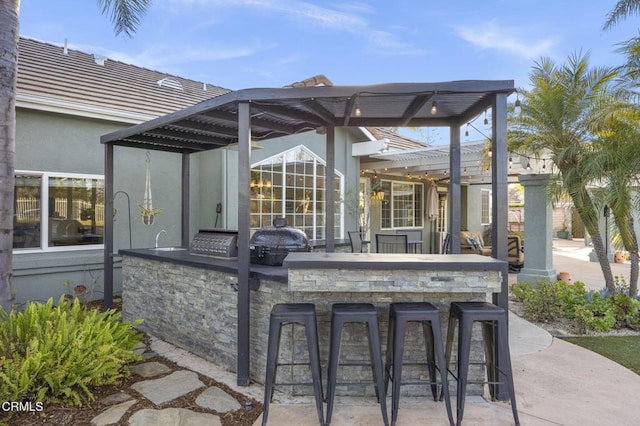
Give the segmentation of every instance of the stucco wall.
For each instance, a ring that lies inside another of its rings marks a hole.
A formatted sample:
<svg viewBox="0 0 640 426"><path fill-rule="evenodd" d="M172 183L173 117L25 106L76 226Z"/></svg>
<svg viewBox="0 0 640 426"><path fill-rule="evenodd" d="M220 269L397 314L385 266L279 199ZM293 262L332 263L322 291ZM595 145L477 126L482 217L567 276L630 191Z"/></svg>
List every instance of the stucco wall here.
<svg viewBox="0 0 640 426"><path fill-rule="evenodd" d="M130 125L29 110L18 108L16 127L16 171L31 171L104 175L104 145L100 144L100 136ZM164 209L152 226L145 226L138 217L137 206L143 201L145 180L146 151L127 148L118 147L114 150L115 168L114 192L124 191L130 196L131 212L132 244L133 248L153 246L156 233L163 228L168 231L167 237L163 237L162 243L168 245L180 243L180 230L181 156L155 151L150 153L152 181L153 205ZM94 298L102 298L103 282L103 250L67 249L53 251L14 251L14 271L13 288L15 292L15 303L21 304L29 300L45 300L50 297L56 299L68 289L62 284L68 280L95 288ZM113 205L117 212L114 228L114 249L129 248L129 224L127 218L126 196L117 195ZM114 290L119 294L121 286L119 269L121 265L116 260Z"/></svg>

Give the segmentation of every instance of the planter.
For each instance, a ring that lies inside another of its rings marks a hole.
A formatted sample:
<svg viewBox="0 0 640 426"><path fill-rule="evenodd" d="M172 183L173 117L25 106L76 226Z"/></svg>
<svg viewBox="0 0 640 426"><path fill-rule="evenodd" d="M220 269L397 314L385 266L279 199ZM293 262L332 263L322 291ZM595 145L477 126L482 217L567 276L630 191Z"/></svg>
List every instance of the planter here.
<svg viewBox="0 0 640 426"><path fill-rule="evenodd" d="M623 252L615 252L614 257L614 262L617 263L624 263L626 259L626 258Z"/></svg>
<svg viewBox="0 0 640 426"><path fill-rule="evenodd" d="M156 215L143 215L142 218L142 220L145 225L149 225L153 224L155 216Z"/></svg>
<svg viewBox="0 0 640 426"><path fill-rule="evenodd" d="M567 231L557 231L557 237L561 239L568 239L569 232Z"/></svg>
<svg viewBox="0 0 640 426"><path fill-rule="evenodd" d="M569 284L572 280L569 272L559 272L558 276L558 280Z"/></svg>

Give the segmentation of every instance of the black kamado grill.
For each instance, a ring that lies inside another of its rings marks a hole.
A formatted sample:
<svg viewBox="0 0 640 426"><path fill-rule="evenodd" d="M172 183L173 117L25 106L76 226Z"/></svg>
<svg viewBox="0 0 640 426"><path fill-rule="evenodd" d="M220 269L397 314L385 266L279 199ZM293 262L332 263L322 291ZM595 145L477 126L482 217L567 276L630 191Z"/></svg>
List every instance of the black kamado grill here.
<svg viewBox="0 0 640 426"><path fill-rule="evenodd" d="M278 218L273 220L273 226L269 227L264 227L256 230L250 240L250 262L256 264L260 264L272 266L281 266L285 257L291 252L307 252L311 251L307 236L302 230L287 226L287 222L285 218Z"/></svg>

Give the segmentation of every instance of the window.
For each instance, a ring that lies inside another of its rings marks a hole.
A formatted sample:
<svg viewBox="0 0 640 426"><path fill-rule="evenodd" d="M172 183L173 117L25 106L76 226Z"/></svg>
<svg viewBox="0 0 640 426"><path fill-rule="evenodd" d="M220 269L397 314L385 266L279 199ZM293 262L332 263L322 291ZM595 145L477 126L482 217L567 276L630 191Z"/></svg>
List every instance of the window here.
<svg viewBox="0 0 640 426"><path fill-rule="evenodd" d="M491 224L492 220L492 191L487 189L481 189L481 225L487 225Z"/></svg>
<svg viewBox="0 0 640 426"><path fill-rule="evenodd" d="M292 149L252 165L251 176L251 220L250 225L252 230L267 226L271 226L275 218L285 217L289 226L303 230L310 239L323 239L326 215L325 200L325 163L303 145ZM333 212L335 216L335 236L342 239L342 203L337 203ZM342 199L343 175L336 171L334 189L336 201Z"/></svg>
<svg viewBox="0 0 640 426"><path fill-rule="evenodd" d="M389 181L382 181L381 186L384 193L384 197L381 204L381 229L419 227L423 227L423 217L422 213L423 199L423 185L420 183L416 183Z"/></svg>
<svg viewBox="0 0 640 426"><path fill-rule="evenodd" d="M104 180L102 176L33 172L18 172L16 175L14 227L14 249L41 249L45 250L63 247L67 248L103 245L104 204Z"/></svg>

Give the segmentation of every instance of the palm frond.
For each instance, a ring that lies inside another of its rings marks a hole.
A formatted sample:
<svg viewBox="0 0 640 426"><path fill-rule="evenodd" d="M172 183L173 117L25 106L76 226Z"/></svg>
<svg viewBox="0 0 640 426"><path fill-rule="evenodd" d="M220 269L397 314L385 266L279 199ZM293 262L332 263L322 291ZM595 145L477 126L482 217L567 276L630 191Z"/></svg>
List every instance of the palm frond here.
<svg viewBox="0 0 640 426"><path fill-rule="evenodd" d="M141 19L145 14L153 0L98 0L98 4L103 14L108 15L114 27L116 35L123 33L127 36L131 37L136 30L139 24Z"/></svg>

